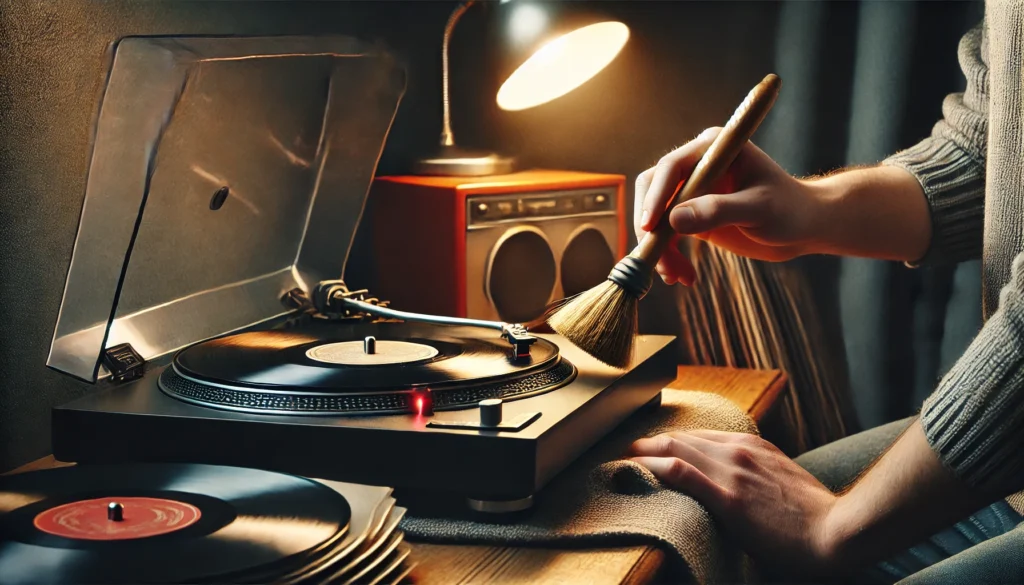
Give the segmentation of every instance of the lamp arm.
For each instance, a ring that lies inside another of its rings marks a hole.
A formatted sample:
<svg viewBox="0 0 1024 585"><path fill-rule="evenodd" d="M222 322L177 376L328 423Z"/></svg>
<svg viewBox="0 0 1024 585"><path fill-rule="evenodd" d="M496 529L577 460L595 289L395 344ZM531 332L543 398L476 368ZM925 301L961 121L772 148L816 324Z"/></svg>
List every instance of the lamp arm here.
<svg viewBox="0 0 1024 585"><path fill-rule="evenodd" d="M441 146L454 146L454 136L451 128L449 90L449 63L448 56L450 39L456 24L465 12L474 4L476 0L469 0L462 3L453 11L448 20L444 32L442 50L442 90L443 112L443 127L441 137Z"/></svg>

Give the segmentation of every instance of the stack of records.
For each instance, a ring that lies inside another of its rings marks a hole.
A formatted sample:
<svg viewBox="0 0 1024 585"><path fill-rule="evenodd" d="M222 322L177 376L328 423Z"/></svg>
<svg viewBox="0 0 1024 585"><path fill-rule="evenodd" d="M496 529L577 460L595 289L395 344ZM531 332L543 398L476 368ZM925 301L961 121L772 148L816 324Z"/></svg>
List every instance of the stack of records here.
<svg viewBox="0 0 1024 585"><path fill-rule="evenodd" d="M790 389L782 397L782 415L795 444L782 447L793 455L846 436L856 425L855 414L841 356L829 354L825 331L816 311L814 295L807 280L796 266L751 260L698 240L692 240L688 254L697 271L698 284L692 287L675 287L683 325L681 338L687 363L761 369L781 369L787 373Z"/></svg>
<svg viewBox="0 0 1024 585"><path fill-rule="evenodd" d="M323 481L251 469L189 464L147 464L118 466L90 465L26 473L0 478L0 583L283 583L396 584L405 581L411 571L410 550L397 527L406 510L397 506L389 488Z"/></svg>

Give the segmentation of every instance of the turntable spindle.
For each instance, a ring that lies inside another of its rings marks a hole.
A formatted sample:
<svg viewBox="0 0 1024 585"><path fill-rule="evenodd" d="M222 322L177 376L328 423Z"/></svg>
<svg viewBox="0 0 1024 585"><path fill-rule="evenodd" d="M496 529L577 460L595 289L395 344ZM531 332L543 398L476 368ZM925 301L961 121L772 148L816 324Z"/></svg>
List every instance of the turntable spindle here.
<svg viewBox="0 0 1024 585"><path fill-rule="evenodd" d="M107 517L109 521L113 521L118 522L123 521L123 504L116 502L109 502L107 509Z"/></svg>
<svg viewBox="0 0 1024 585"><path fill-rule="evenodd" d="M364 340L364 354L376 354L376 341L375 337L371 336L367 336Z"/></svg>

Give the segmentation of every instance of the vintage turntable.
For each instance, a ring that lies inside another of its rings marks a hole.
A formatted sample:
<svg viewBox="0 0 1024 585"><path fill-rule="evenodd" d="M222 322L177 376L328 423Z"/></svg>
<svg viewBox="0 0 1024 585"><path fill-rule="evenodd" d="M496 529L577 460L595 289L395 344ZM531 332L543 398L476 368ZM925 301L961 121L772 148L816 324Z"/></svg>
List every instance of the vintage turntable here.
<svg viewBox="0 0 1024 585"><path fill-rule="evenodd" d="M628 415L660 398L660 390L674 375L669 337L642 336L633 365L622 371L605 366L555 335L535 335L518 325L403 313L339 281L381 150L404 89L403 71L381 48L338 37L172 38L128 38L117 46L98 119L85 203L48 366L98 384L94 391L53 411L53 449L57 459L82 462L179 462L225 464L465 498L479 511L508 511L525 508L548 481Z"/></svg>

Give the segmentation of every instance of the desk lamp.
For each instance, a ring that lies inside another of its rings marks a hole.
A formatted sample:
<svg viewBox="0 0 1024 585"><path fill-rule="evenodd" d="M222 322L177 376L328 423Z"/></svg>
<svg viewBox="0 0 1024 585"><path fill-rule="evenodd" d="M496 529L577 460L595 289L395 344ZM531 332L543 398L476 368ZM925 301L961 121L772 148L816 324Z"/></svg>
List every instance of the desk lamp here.
<svg viewBox="0 0 1024 585"><path fill-rule="evenodd" d="M622 22L591 19L583 25L576 21L569 30L562 29L541 39L539 33L546 28L547 12L533 4L516 3L510 22L514 43L537 47L502 84L496 96L498 108L508 111L524 110L543 104L569 93L603 70L618 54L628 40L630 30ZM442 40L442 86L443 124L439 149L434 153L415 162L416 174L468 177L507 174L514 170L514 159L495 152L464 149L456 145L451 125L449 87L449 43L456 25L465 13L477 1L472 0L460 3L448 19Z"/></svg>
<svg viewBox="0 0 1024 585"><path fill-rule="evenodd" d="M473 151L456 147L450 119L448 48L454 26L474 2L462 2L447 22L442 48L443 131L438 152L418 162L412 175L377 177L371 198L375 206L373 236L375 294L405 311L526 324L540 316L549 302L587 290L605 279L617 259L625 255L628 235L624 175L544 169L516 170L513 159L493 151ZM508 7L509 50L530 56L519 63L496 92L497 107L505 111L523 110L554 100L583 84L615 59L630 35L627 26L579 9L580 2L544 3L543 10L532 3L514 2ZM566 8L555 19L555 10Z"/></svg>

